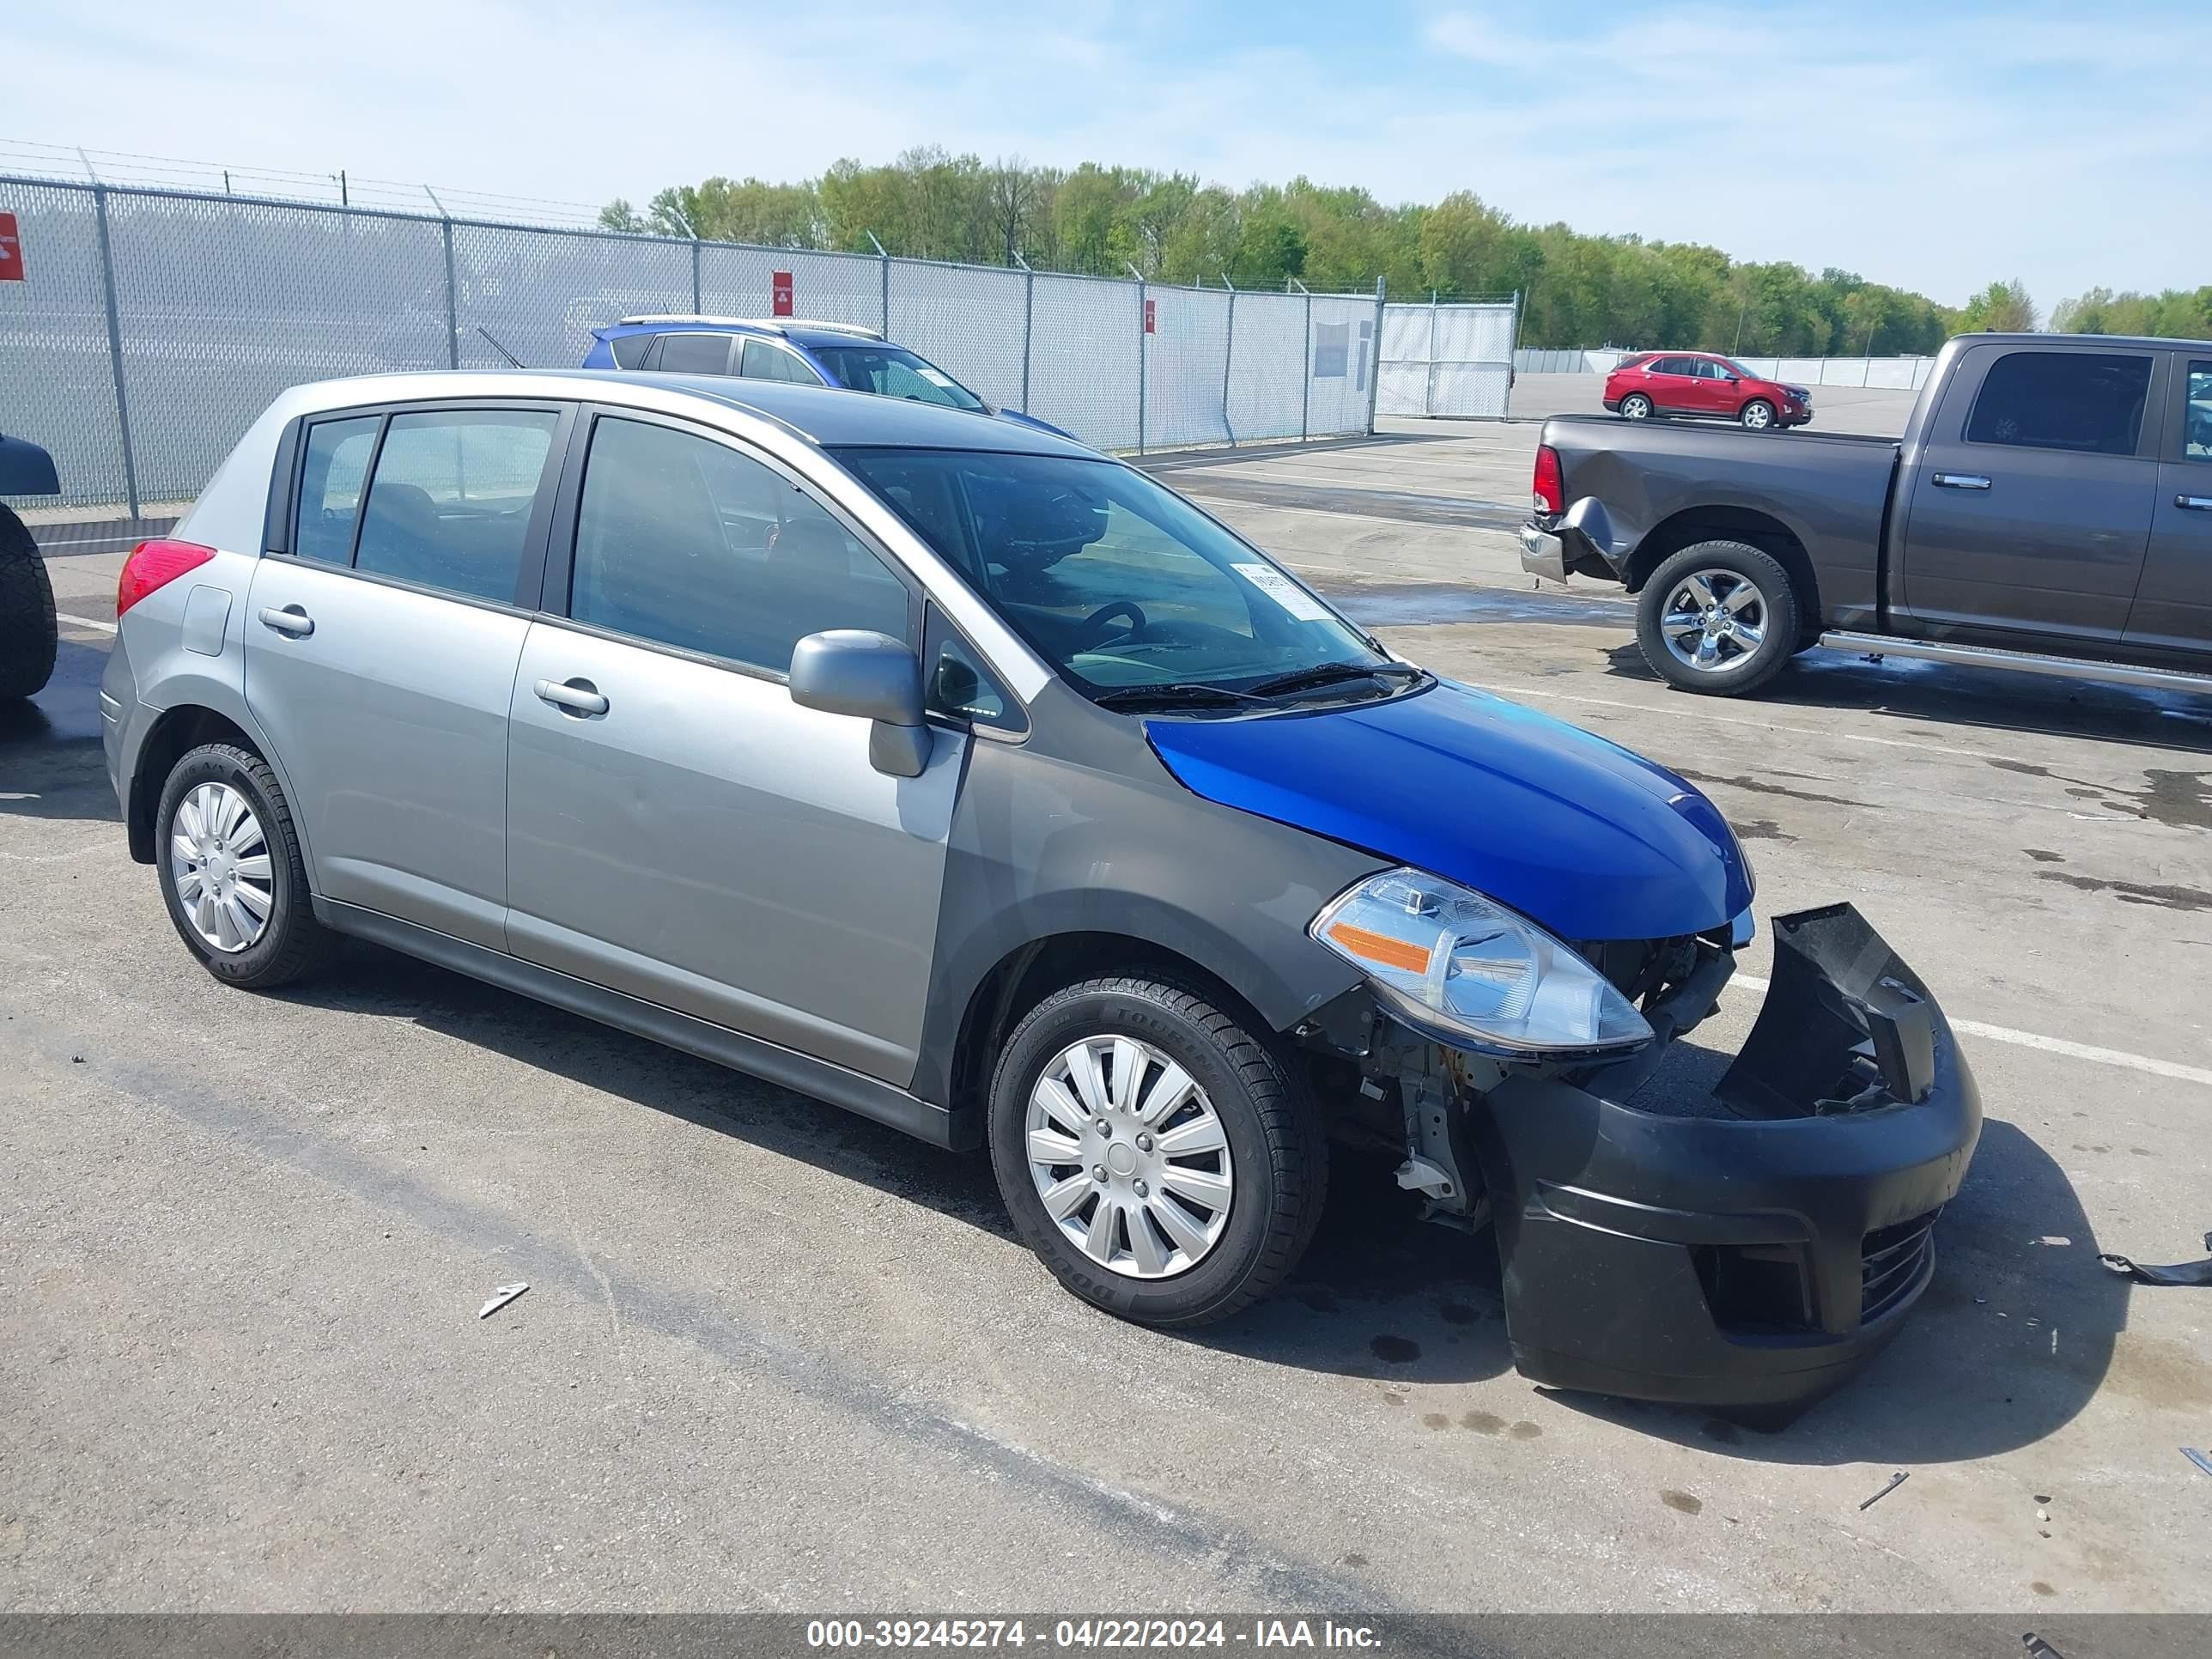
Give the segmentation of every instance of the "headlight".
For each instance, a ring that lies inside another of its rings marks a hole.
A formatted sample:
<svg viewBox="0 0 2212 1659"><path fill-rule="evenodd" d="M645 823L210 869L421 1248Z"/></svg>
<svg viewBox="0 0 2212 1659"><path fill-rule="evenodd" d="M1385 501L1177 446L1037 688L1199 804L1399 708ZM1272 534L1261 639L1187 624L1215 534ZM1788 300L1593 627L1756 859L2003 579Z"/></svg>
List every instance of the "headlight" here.
<svg viewBox="0 0 2212 1659"><path fill-rule="evenodd" d="M1361 969L1386 1005L1418 1026L1496 1055L1516 1058L1590 1054L1635 1048L1652 1038L1651 1029L1636 1008L1589 963L1536 925L1464 886L1413 869L1399 868L1369 878L1332 901L1310 925L1310 936Z"/></svg>

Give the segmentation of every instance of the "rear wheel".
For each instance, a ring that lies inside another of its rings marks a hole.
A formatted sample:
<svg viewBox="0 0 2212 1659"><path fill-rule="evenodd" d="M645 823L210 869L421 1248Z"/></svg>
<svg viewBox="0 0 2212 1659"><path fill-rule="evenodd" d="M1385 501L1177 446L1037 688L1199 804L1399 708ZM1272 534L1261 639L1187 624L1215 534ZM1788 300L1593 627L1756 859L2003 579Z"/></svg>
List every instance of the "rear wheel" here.
<svg viewBox="0 0 2212 1659"><path fill-rule="evenodd" d="M1146 978L1103 978L1069 987L1046 998L1017 1027L1001 1051L992 1085L989 1136L996 1180L1020 1237L1071 1291L1098 1308L1138 1322L1166 1328L1200 1326L1230 1316L1270 1291L1303 1254L1320 1215L1326 1182L1326 1144L1314 1102L1262 1039L1200 995Z"/></svg>
<svg viewBox="0 0 2212 1659"><path fill-rule="evenodd" d="M215 744L191 750L179 760L164 787L155 818L156 864L162 896L180 937L212 975L245 988L272 988L300 977L320 963L331 938L313 916L303 858L286 800L273 772L259 757L231 744Z"/></svg>
<svg viewBox="0 0 2212 1659"><path fill-rule="evenodd" d="M1797 597L1786 571L1771 556L1747 544L1712 540L1680 550L1661 563L1648 579L1638 597L1638 637L1644 656L1654 671L1679 689L1718 695L1740 695L1756 690L1771 679L1797 647L1802 628Z"/></svg>
<svg viewBox="0 0 2212 1659"><path fill-rule="evenodd" d="M1741 422L1747 428L1756 430L1768 429L1775 424L1777 412L1774 404L1762 398L1753 398L1744 405L1740 415Z"/></svg>
<svg viewBox="0 0 2212 1659"><path fill-rule="evenodd" d="M11 510L0 505L0 700L27 699L43 689L51 677L58 648L55 605L46 563L27 529Z"/></svg>
<svg viewBox="0 0 2212 1659"><path fill-rule="evenodd" d="M1641 393L1632 393L1621 399L1618 411L1623 418L1633 421L1644 420L1650 417L1654 412L1654 406L1649 398Z"/></svg>

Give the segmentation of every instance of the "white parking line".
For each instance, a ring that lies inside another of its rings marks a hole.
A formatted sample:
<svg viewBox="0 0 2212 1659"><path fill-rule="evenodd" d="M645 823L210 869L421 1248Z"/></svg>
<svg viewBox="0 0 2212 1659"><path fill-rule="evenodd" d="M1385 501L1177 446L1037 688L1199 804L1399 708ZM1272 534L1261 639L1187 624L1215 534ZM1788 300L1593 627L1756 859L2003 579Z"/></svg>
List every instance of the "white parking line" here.
<svg viewBox="0 0 2212 1659"><path fill-rule="evenodd" d="M98 620L70 614L57 612L57 622L94 629L109 635L114 635L118 631L116 623Z"/></svg>
<svg viewBox="0 0 2212 1659"><path fill-rule="evenodd" d="M2212 1070L1972 1020L1950 1018L1951 1028L1960 1034L2212 1087ZM1728 981L1729 988L1765 993L1771 981L1755 975L1736 974Z"/></svg>

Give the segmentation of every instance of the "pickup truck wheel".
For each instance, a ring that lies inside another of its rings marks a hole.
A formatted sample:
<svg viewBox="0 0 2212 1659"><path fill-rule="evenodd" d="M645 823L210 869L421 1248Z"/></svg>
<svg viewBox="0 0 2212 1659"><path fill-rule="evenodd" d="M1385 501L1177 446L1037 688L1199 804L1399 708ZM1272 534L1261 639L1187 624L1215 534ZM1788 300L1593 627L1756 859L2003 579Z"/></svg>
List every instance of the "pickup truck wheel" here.
<svg viewBox="0 0 2212 1659"><path fill-rule="evenodd" d="M45 562L27 526L6 507L0 505L0 701L29 698L46 687L54 666L58 648L56 607Z"/></svg>
<svg viewBox="0 0 2212 1659"><path fill-rule="evenodd" d="M1744 405L1740 415L1741 423L1747 428L1756 430L1768 429L1775 424L1777 410L1772 404L1762 398L1754 398Z"/></svg>
<svg viewBox="0 0 2212 1659"><path fill-rule="evenodd" d="M1742 695L1770 681L1795 652L1802 634L1799 604L1787 572L1770 555L1747 544L1712 540L1680 550L1661 563L1647 580L1638 598L1638 636L1644 657L1656 673L1679 689L1717 695Z"/></svg>
<svg viewBox="0 0 2212 1659"><path fill-rule="evenodd" d="M996 1180L1019 1236L1073 1293L1098 1308L1138 1322L1170 1328L1194 1327L1228 1316L1270 1291L1303 1255L1319 1218L1326 1187L1327 1146L1314 1100L1265 1040L1196 994L1138 976L1083 981L1048 996L1019 1023L1000 1053L989 1098L989 1141Z"/></svg>
<svg viewBox="0 0 2212 1659"><path fill-rule="evenodd" d="M1632 393L1622 399L1619 406L1619 412L1622 418L1637 421L1649 418L1654 411L1654 407L1649 398L1640 393Z"/></svg>

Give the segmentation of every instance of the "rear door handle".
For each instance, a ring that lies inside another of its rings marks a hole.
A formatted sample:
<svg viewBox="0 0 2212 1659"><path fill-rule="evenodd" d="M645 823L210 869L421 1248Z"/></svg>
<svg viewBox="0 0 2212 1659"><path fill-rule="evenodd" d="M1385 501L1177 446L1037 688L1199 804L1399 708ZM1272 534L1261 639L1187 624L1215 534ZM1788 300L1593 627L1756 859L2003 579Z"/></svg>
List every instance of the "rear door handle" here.
<svg viewBox="0 0 2212 1659"><path fill-rule="evenodd" d="M1931 483L1939 487L1974 490L1989 490L1991 487L1991 480L1988 476L1942 472L1933 473Z"/></svg>
<svg viewBox="0 0 2212 1659"><path fill-rule="evenodd" d="M2212 511L2212 497L2184 495L2176 495L2175 503L2178 507L2187 510Z"/></svg>
<svg viewBox="0 0 2212 1659"><path fill-rule="evenodd" d="M540 699L568 713L582 716L604 715L610 708L609 699L586 680L575 679L563 684L540 678L535 684L535 693Z"/></svg>
<svg viewBox="0 0 2212 1659"><path fill-rule="evenodd" d="M259 612L259 619L265 626L290 636L302 638L313 634L315 624L299 605L292 605L282 608L264 607Z"/></svg>

